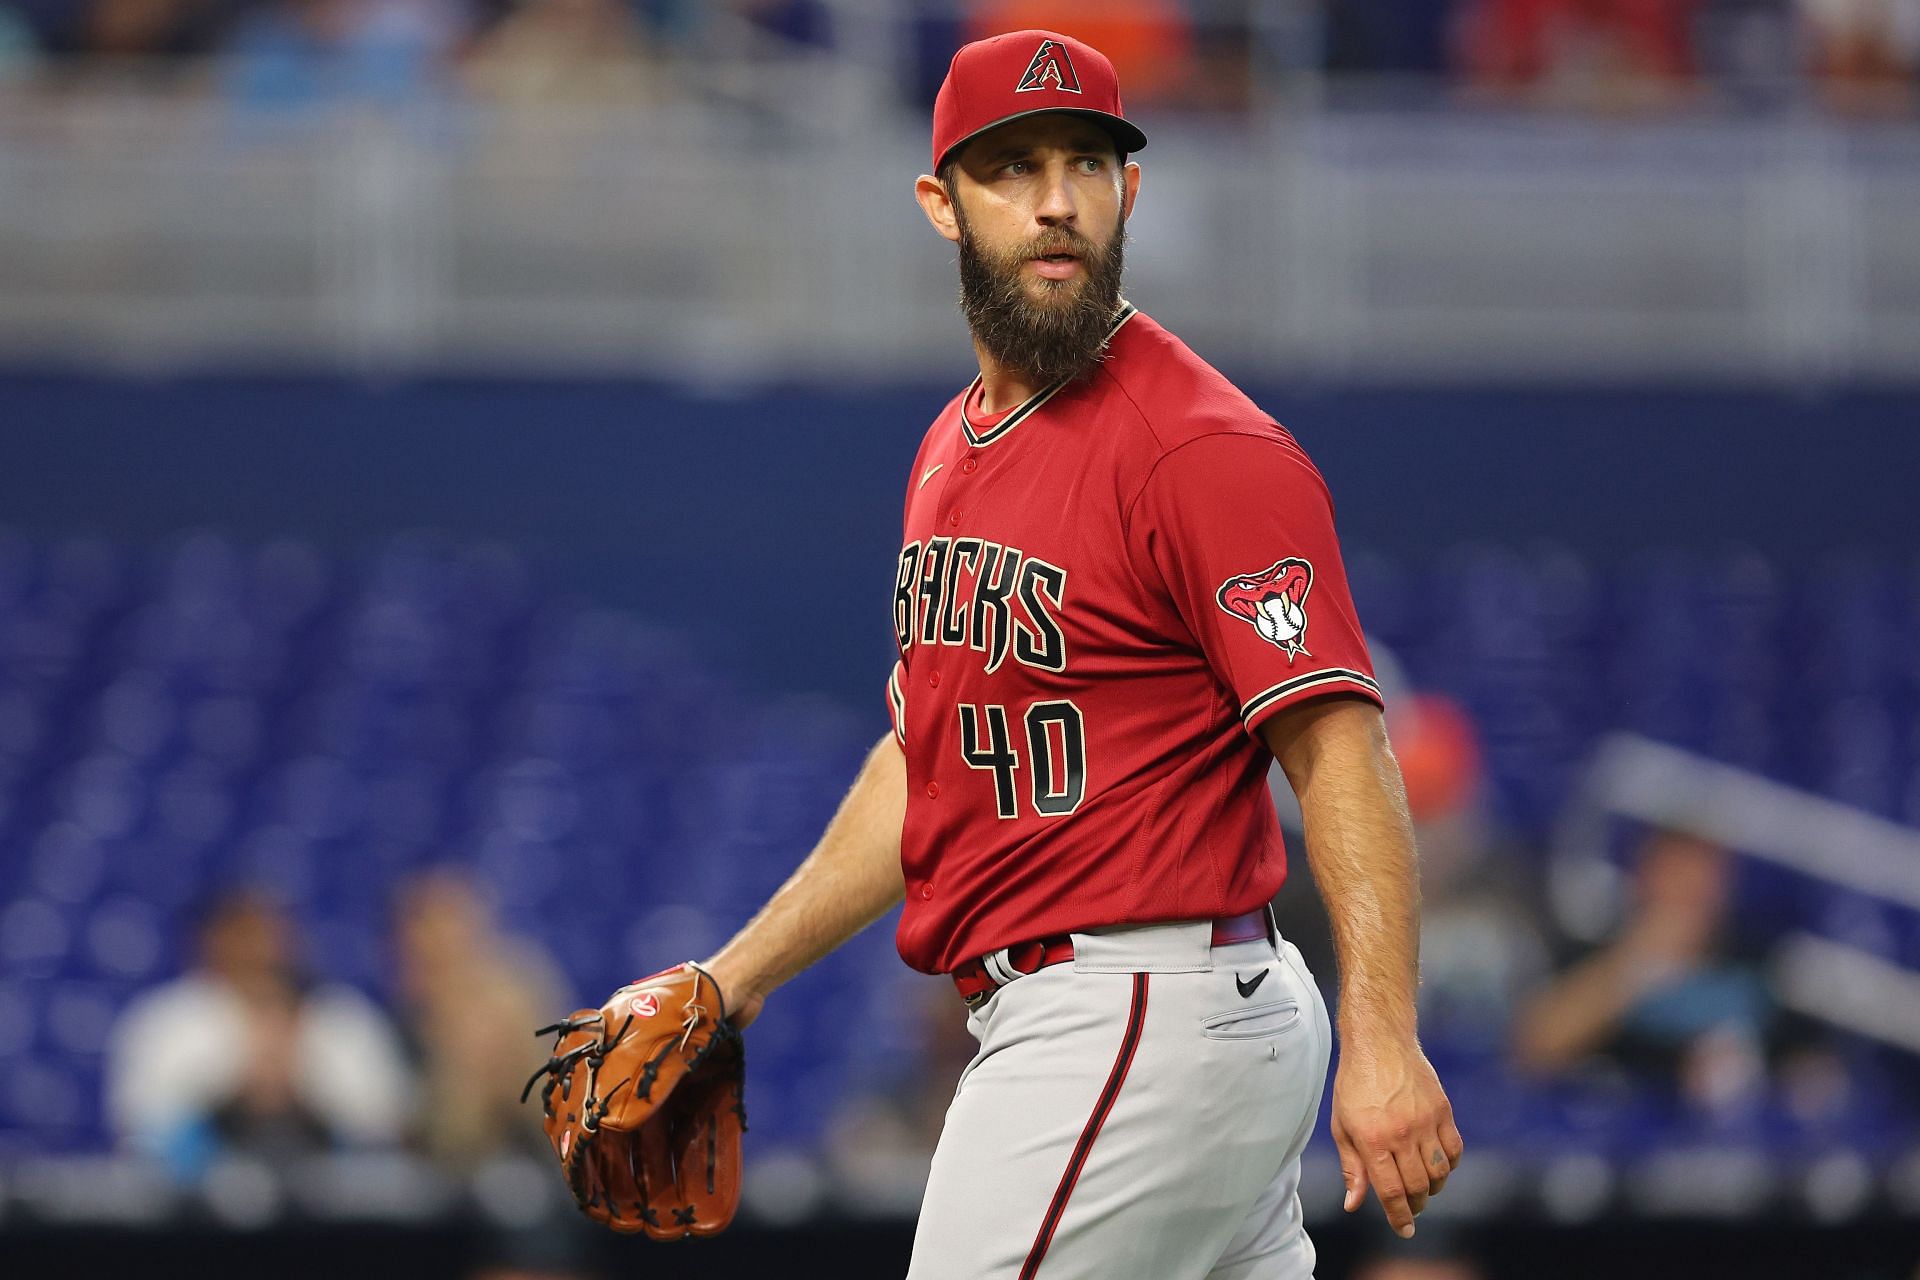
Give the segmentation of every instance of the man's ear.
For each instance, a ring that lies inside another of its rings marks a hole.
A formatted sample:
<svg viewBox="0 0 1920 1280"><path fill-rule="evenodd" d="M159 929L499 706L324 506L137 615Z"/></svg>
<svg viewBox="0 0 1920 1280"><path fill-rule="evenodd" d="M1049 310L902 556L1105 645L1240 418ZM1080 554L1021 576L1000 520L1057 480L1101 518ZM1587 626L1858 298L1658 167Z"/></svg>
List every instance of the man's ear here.
<svg viewBox="0 0 1920 1280"><path fill-rule="evenodd" d="M1123 166L1122 175L1123 186L1122 197L1122 220L1131 219L1140 187L1142 173L1138 163L1129 161Z"/></svg>
<svg viewBox="0 0 1920 1280"><path fill-rule="evenodd" d="M950 241L957 243L961 237L957 218L950 194L937 177L923 174L916 180L915 197L927 218L937 232Z"/></svg>

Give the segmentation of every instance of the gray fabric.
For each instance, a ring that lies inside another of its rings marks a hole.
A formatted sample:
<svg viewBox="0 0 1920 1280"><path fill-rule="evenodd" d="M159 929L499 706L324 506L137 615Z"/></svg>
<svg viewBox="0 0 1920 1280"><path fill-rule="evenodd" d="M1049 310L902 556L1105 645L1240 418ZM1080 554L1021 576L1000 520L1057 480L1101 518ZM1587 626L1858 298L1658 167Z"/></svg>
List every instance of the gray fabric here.
<svg viewBox="0 0 1920 1280"><path fill-rule="evenodd" d="M1327 1012L1296 947L1259 940L1211 948L1208 923L1103 930L1075 937L1076 959L1008 983L968 1019L980 1050L962 1074L933 1162L908 1280L1016 1280L1122 1048L1137 972L1148 973L1145 1016L1134 1058L1081 1169L1037 1273L1038 1280L1136 1276L1165 1280L1311 1280L1315 1253L1302 1225L1297 1193L1301 1154L1319 1108L1332 1046ZM1248 997L1235 985L1266 973Z"/></svg>

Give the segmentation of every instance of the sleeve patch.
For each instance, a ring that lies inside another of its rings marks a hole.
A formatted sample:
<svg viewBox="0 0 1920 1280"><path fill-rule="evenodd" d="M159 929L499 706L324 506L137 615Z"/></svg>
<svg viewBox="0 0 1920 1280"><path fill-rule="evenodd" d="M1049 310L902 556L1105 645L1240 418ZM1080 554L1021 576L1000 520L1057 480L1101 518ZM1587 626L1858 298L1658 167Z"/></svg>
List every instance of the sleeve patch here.
<svg viewBox="0 0 1920 1280"><path fill-rule="evenodd" d="M1305 559L1290 556L1257 573L1237 575L1226 580L1217 590L1216 599L1222 611L1251 625L1262 638L1285 652L1289 668L1297 656L1313 656L1304 646L1308 619L1306 601L1314 580L1313 566Z"/></svg>

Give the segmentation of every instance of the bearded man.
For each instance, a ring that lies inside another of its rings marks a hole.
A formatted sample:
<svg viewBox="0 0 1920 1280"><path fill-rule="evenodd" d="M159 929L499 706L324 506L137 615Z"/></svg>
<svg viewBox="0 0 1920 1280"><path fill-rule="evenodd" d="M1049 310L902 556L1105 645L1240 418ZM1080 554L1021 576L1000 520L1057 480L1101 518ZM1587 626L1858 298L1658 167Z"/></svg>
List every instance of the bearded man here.
<svg viewBox="0 0 1920 1280"><path fill-rule="evenodd" d="M933 422L907 479L904 534L892 604L899 656L886 686L893 731L878 744L819 844L767 907L701 969L720 987L730 1022L744 1028L774 989L904 899L897 945L910 966L951 977L980 1050L962 1074L930 1172L909 1280L1122 1276L1169 1280L1306 1280L1315 1265L1297 1194L1301 1159L1325 1086L1334 1028L1296 946L1278 935L1268 908L1287 867L1266 778L1277 758L1301 800L1308 855L1335 926L1342 1052L1330 1116L1353 1212L1372 1188L1401 1236L1458 1164L1463 1144L1446 1097L1416 1038L1418 886L1410 824L1365 644L1347 588L1326 484L1291 435L1184 344L1120 297L1125 226L1140 192L1142 132L1125 118L1112 65L1088 45L1054 32L1022 30L962 47L935 104L932 172L915 185L924 216L958 251L962 303L980 373Z"/></svg>

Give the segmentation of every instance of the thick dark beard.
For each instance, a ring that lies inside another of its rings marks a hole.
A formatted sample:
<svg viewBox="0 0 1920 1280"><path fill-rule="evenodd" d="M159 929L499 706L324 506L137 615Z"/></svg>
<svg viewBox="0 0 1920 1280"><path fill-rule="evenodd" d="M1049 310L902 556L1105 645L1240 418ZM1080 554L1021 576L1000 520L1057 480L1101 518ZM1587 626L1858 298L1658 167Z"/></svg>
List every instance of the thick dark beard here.
<svg viewBox="0 0 1920 1280"><path fill-rule="evenodd" d="M1068 227L1055 227L1030 242L1003 253L988 253L977 243L957 200L953 201L960 236L958 250L961 307L975 338L993 360L1043 386L1068 381L1086 371L1101 356L1119 304L1125 235L1124 220L1104 249ZM1034 301L1020 278L1026 263L1039 255L1067 250L1079 256L1085 275L1080 281L1044 282L1050 296L1071 295L1052 303Z"/></svg>

